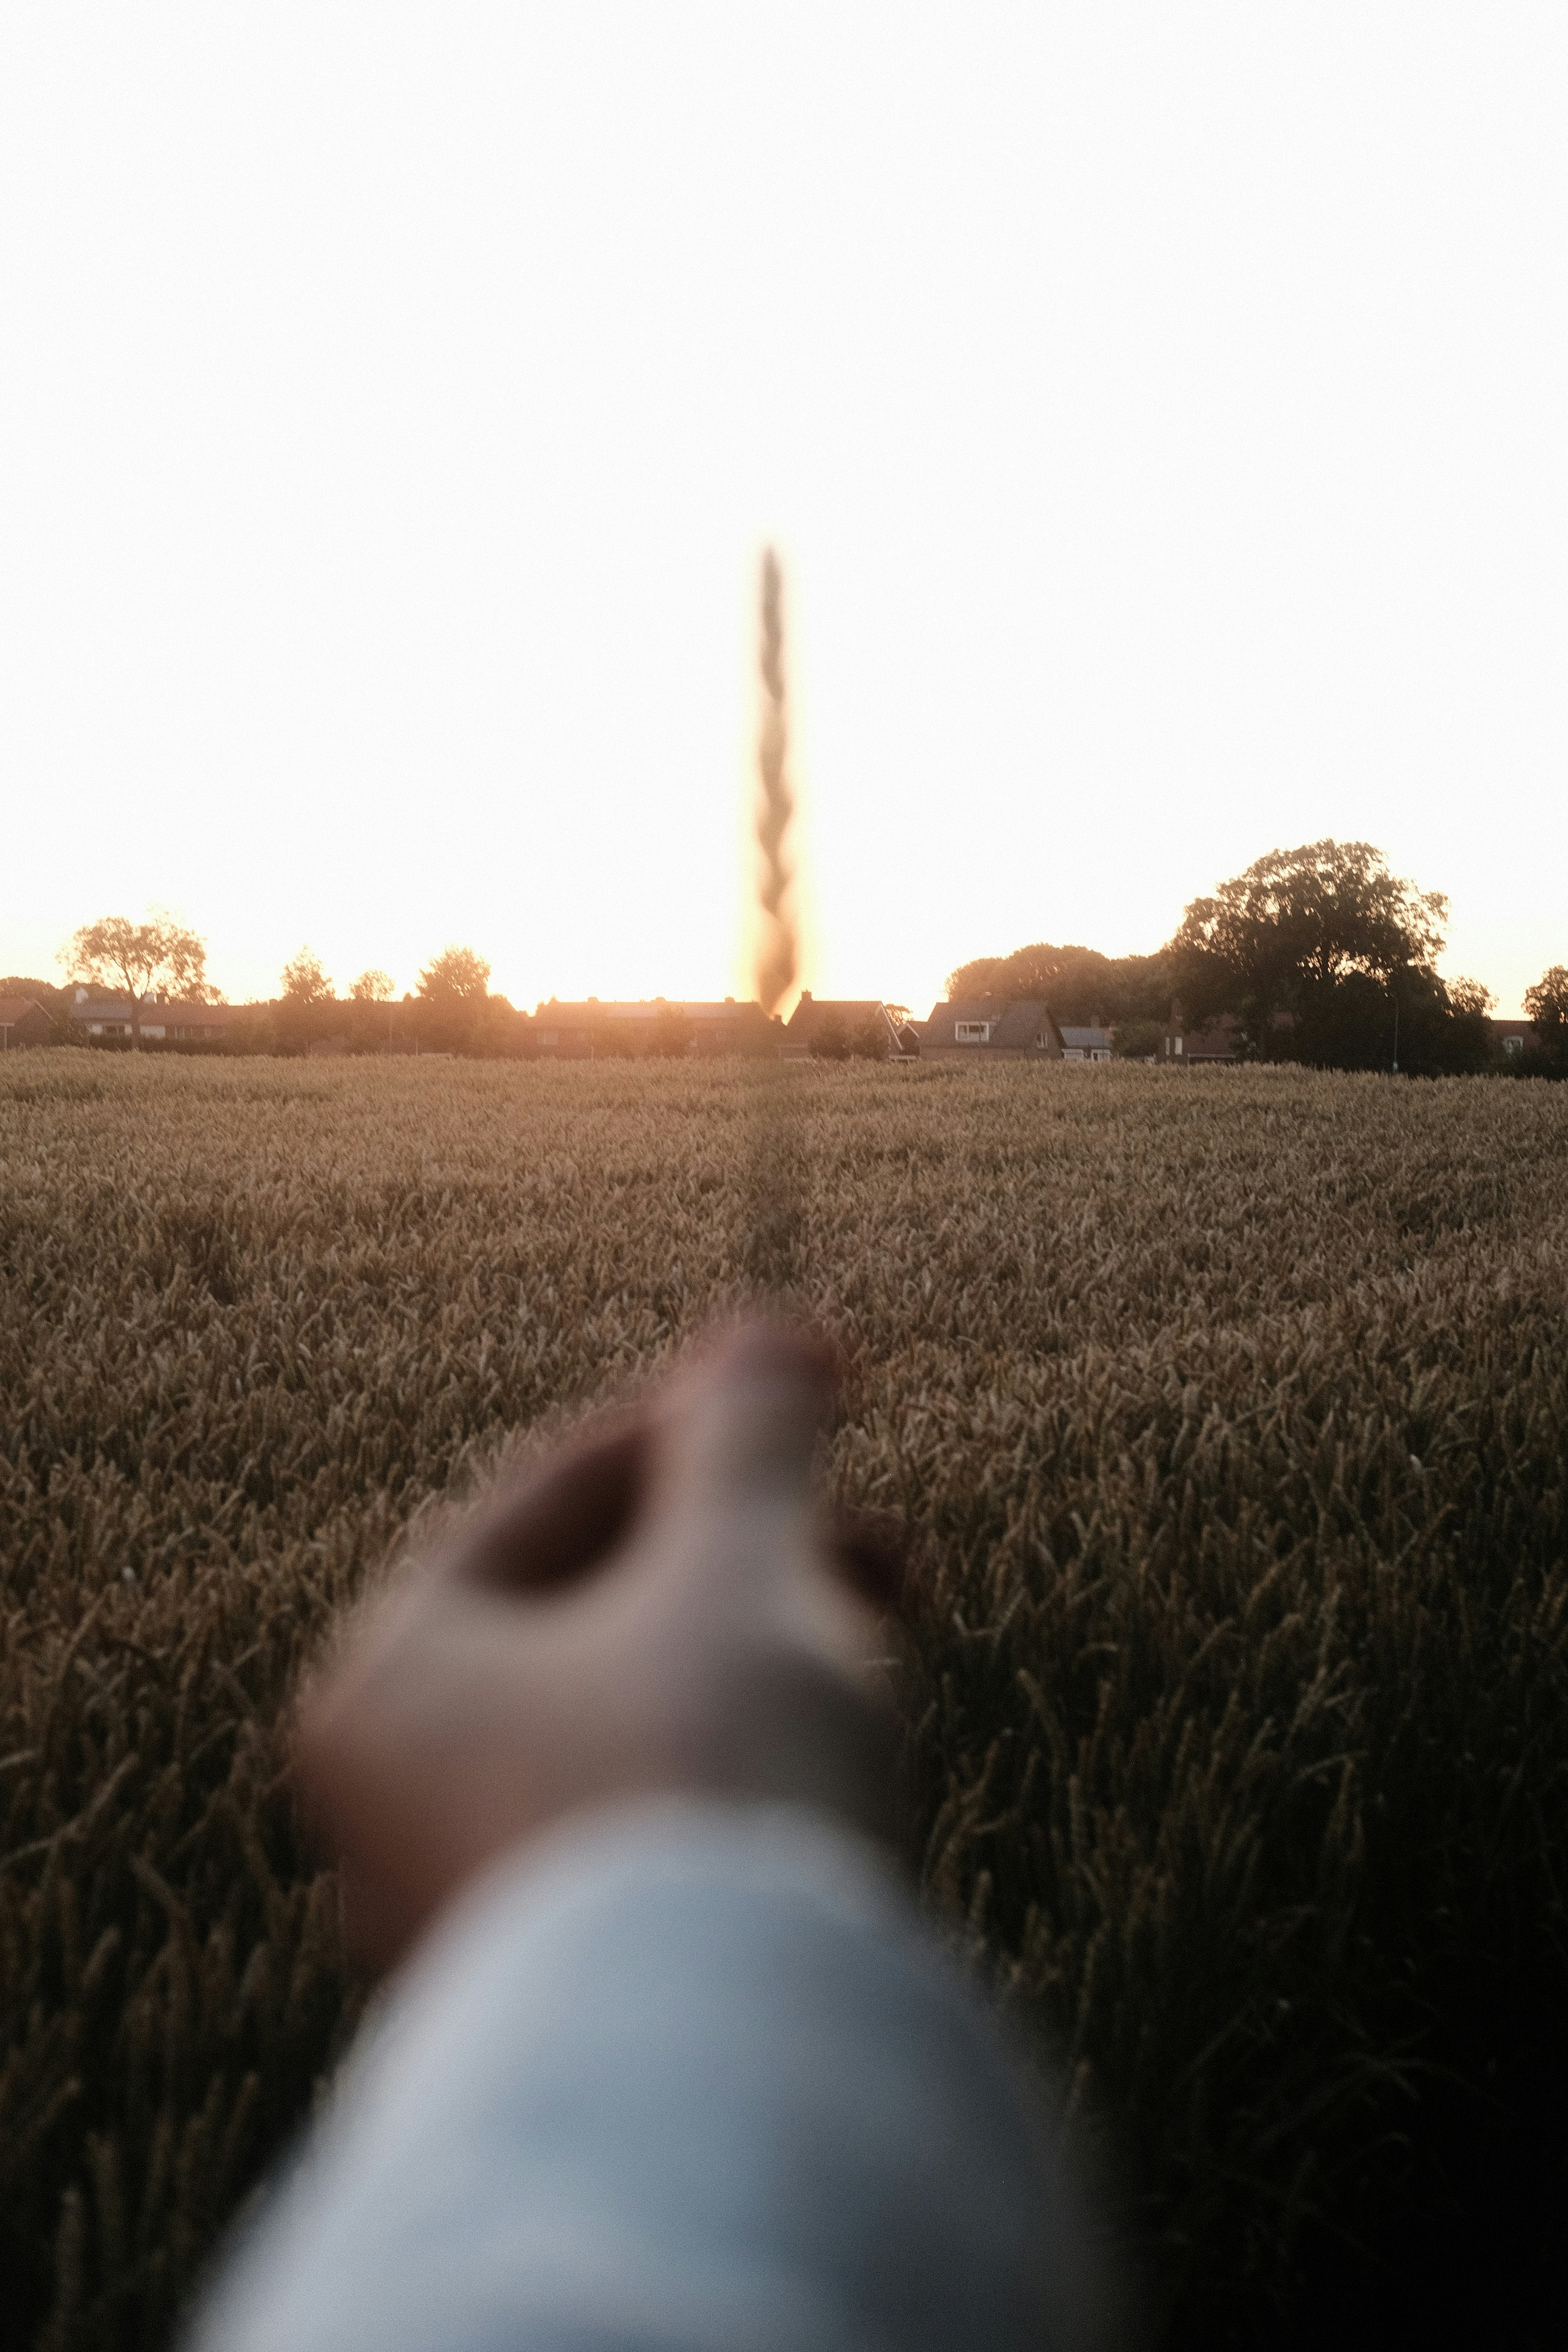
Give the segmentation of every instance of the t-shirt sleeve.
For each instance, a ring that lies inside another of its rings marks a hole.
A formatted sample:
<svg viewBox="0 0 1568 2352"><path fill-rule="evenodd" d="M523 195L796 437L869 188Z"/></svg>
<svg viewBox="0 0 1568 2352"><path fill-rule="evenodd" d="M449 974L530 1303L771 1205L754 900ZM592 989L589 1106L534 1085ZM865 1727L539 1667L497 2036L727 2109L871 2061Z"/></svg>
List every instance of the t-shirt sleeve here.
<svg viewBox="0 0 1568 2352"><path fill-rule="evenodd" d="M926 2347L1076 2347L1089 2340L1092 2298L1088 2243L1044 2100L995 2024L868 1848L807 1811L677 1801L605 1815L508 1860L457 1906L415 1957L353 2053L324 2119L251 2220L197 2315L190 2352L926 2352Z"/></svg>

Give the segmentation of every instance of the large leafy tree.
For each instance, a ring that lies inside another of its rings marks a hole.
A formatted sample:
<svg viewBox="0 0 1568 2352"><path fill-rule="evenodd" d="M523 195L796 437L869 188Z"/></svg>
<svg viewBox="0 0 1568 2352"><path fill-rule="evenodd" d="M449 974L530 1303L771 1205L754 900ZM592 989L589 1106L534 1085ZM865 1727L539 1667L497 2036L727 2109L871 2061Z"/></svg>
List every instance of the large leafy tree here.
<svg viewBox="0 0 1568 2352"><path fill-rule="evenodd" d="M1527 1053L1522 1067L1529 1073L1562 1077L1568 1075L1568 968L1559 964L1547 969L1541 980L1524 992L1524 1011L1540 1034L1540 1046Z"/></svg>
<svg viewBox="0 0 1568 2352"><path fill-rule="evenodd" d="M153 908L141 924L121 916L105 917L79 928L58 955L71 981L124 992L129 999L132 1050L140 1051L142 1001L159 989L183 1002L202 1002L205 985L205 948L203 940L163 910Z"/></svg>
<svg viewBox="0 0 1568 2352"><path fill-rule="evenodd" d="M1383 853L1368 843L1327 840L1271 853L1189 907L1166 951L1188 1015L1200 1021L1222 1010L1236 1014L1253 1052L1270 1051L1277 1016L1288 1013L1295 1024L1320 1023L1337 991L1354 979L1356 998L1397 1003L1402 981L1424 996L1436 981L1435 962L1443 947L1447 900L1393 874Z"/></svg>
<svg viewBox="0 0 1568 2352"><path fill-rule="evenodd" d="M1568 967L1556 965L1548 969L1539 982L1525 991L1523 1000L1526 1015L1541 1031L1562 1034L1568 1031Z"/></svg>
<svg viewBox="0 0 1568 2352"><path fill-rule="evenodd" d="M685 1056L690 1051L694 1034L691 1023L679 1005L664 1005L655 1016L650 1048L653 1055L661 1058L678 1058Z"/></svg>
<svg viewBox="0 0 1568 2352"><path fill-rule="evenodd" d="M434 958L418 976L418 995L428 1003L447 1006L461 1004L481 1006L487 1001L491 965L470 948L450 945Z"/></svg>
<svg viewBox="0 0 1568 2352"><path fill-rule="evenodd" d="M314 950L307 945L286 965L281 975L282 996L293 1004L312 1005L332 1001L333 984Z"/></svg>
<svg viewBox="0 0 1568 2352"><path fill-rule="evenodd" d="M490 998L489 987L491 968L488 961L468 946L448 945L418 973L417 992L422 1010L419 1024L426 1047L468 1054L482 1052L494 1044L494 1031L506 1012L502 1000Z"/></svg>
<svg viewBox="0 0 1568 2352"><path fill-rule="evenodd" d="M1098 1018L1116 1024L1142 1017L1163 1016L1169 1005L1170 983L1163 957L1141 956L1113 958L1084 946L1036 942L1005 956L973 959L950 973L946 983L949 999L967 999L993 995L1011 1000L1039 998L1048 1003L1058 1020L1085 1024Z"/></svg>

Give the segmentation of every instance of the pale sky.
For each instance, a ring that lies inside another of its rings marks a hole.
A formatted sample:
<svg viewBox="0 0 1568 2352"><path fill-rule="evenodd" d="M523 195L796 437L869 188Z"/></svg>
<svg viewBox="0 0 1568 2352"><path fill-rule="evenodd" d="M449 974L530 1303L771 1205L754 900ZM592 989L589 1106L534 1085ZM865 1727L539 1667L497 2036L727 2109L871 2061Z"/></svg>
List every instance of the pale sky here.
<svg viewBox="0 0 1568 2352"><path fill-rule="evenodd" d="M283 961L308 940L340 984L376 963L403 989L448 940L480 949L507 994L716 995L736 988L755 562L771 536L788 564L797 777L807 802L812 986L928 1005L956 961L1039 939L1152 950L1194 896L1276 845L1362 836L1454 903L1446 970L1485 980L1507 1014L1547 963L1568 961L1568 12L1531 5L426 5L109 6L6 0L0 29L0 970L58 977L54 950L88 918L164 902L207 938L212 978L233 997L275 993Z"/></svg>

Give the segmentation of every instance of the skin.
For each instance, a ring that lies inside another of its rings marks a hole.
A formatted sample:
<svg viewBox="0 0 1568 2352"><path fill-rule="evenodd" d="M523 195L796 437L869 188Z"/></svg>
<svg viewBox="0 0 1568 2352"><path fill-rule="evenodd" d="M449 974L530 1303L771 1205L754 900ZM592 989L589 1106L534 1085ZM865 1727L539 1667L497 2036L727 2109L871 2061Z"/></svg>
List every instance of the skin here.
<svg viewBox="0 0 1568 2352"><path fill-rule="evenodd" d="M395 1965L452 1897L494 1861L577 1812L639 1797L686 1791L740 1801L805 1801L877 1835L893 1831L893 1715L879 1659L899 1570L887 1544L866 1522L826 1518L813 1500L812 1469L837 1388L826 1351L796 1332L751 1324L715 1343L635 1410L600 1421L480 1511L359 1622L303 1699L296 1755L301 1788L339 1856L350 1938L372 1967Z"/></svg>

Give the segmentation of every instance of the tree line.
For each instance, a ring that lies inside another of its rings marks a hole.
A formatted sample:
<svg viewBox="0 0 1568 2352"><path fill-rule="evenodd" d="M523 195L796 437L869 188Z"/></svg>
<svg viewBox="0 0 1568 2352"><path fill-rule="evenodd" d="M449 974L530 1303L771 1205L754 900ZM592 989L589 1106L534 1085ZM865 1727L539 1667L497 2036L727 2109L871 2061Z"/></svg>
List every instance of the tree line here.
<svg viewBox="0 0 1568 2352"><path fill-rule="evenodd" d="M1444 980L1435 967L1446 943L1448 900L1393 874L1384 854L1367 843L1326 840L1270 853L1188 907L1171 940L1155 953L1110 959L1087 947L1038 944L960 965L948 978L949 997L1040 995L1061 1021L1108 1025L1119 1054L1141 1057L1159 1051L1174 1007L1190 1029L1227 1018L1243 1058L1352 1070L1391 1069L1431 1076L1507 1068L1523 1075L1568 1076L1568 968L1554 964L1525 995L1526 1011L1540 1037L1517 1057L1500 1058L1490 1025L1491 993L1473 979Z"/></svg>
<svg viewBox="0 0 1568 2352"><path fill-rule="evenodd" d="M375 967L359 973L342 999L317 953L305 944L282 970L277 998L227 1008L230 1027L220 1051L293 1054L332 1041L349 1051L381 1052L391 1046L431 1052L506 1052L519 1017L506 997L489 992L490 964L468 946L447 946L420 971L416 990L396 999L391 975ZM83 985L125 1005L132 1050L141 1050L149 1002L177 1006L226 1004L226 999L206 981L206 946L199 935L156 908L140 923L117 915L82 926L58 953L68 981L64 990L33 980L9 982L17 992L34 994L63 1022L70 988Z"/></svg>
<svg viewBox="0 0 1568 2352"><path fill-rule="evenodd" d="M1568 1076L1568 968L1553 964L1524 995L1536 1036L1518 1055L1500 1058L1489 1019L1491 993L1472 979L1444 980L1435 968L1445 946L1448 899L1394 875L1383 853L1367 843L1325 840L1268 854L1186 908L1173 937L1155 953L1111 958L1086 946L1033 943L1005 956L973 959L948 975L948 997L1044 998L1059 1022L1108 1026L1121 1056L1158 1055L1174 1008L1189 1030L1226 1018L1242 1058L1435 1076L1503 1067L1520 1075ZM391 976L375 967L359 973L341 998L317 954L304 945L281 971L278 998L233 1009L224 1051L292 1054L331 1044L350 1052L412 1051L501 1055L521 1050L526 1017L489 989L490 964L471 947L448 945L420 971L416 989L395 998ZM126 1000L132 1047L140 1048L143 1002L151 996L186 1004L224 1001L206 983L205 941L164 912L153 908L142 923L110 916L81 927L59 953L70 980ZM641 1050L675 1056L689 1047L689 1027L674 1006L652 1026ZM5 989L36 995L63 1019L65 992L34 981L7 981ZM817 1050L847 1055L868 1049L868 1041L824 1033Z"/></svg>

